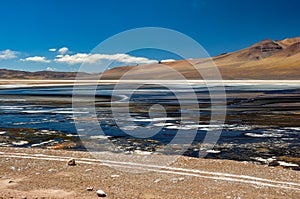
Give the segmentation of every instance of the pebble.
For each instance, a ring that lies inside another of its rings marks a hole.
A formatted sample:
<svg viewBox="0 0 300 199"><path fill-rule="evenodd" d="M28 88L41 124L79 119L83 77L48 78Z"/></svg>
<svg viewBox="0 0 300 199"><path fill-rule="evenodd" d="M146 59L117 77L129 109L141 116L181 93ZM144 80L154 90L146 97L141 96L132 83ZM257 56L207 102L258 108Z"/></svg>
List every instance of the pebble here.
<svg viewBox="0 0 300 199"><path fill-rule="evenodd" d="M278 161L273 161L269 163L268 166L279 166L280 164L279 165Z"/></svg>
<svg viewBox="0 0 300 199"><path fill-rule="evenodd" d="M157 179L153 181L155 182L153 183L157 183L161 181L161 179Z"/></svg>
<svg viewBox="0 0 300 199"><path fill-rule="evenodd" d="M87 187L86 190L89 191L93 191L93 187Z"/></svg>
<svg viewBox="0 0 300 199"><path fill-rule="evenodd" d="M169 179L173 182L183 181L185 179L182 177L178 178L175 178Z"/></svg>
<svg viewBox="0 0 300 199"><path fill-rule="evenodd" d="M97 190L96 192L98 197L105 197L108 195L102 190Z"/></svg>
<svg viewBox="0 0 300 199"><path fill-rule="evenodd" d="M111 175L111 178L117 178L121 175L113 174L115 175Z"/></svg>
<svg viewBox="0 0 300 199"><path fill-rule="evenodd" d="M57 170L52 168L47 171L49 172L57 172L55 171Z"/></svg>
<svg viewBox="0 0 300 199"><path fill-rule="evenodd" d="M75 166L76 165L75 160L76 159L69 159L67 163L69 166Z"/></svg>
<svg viewBox="0 0 300 199"><path fill-rule="evenodd" d="M8 183L13 183L13 181L11 180L9 180Z"/></svg>

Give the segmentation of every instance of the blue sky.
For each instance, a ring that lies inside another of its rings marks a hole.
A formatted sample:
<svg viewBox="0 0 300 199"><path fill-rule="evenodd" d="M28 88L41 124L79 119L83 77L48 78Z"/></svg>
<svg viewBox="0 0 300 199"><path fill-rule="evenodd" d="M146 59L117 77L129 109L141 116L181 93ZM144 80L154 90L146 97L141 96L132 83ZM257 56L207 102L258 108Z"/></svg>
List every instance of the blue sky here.
<svg viewBox="0 0 300 199"><path fill-rule="evenodd" d="M207 51L212 56L225 52L234 51L248 46L266 38L277 39L300 36L300 14L299 10L300 2L296 0L273 1L269 0L253 0L249 1L235 0L133 0L124 1L120 0L87 0L83 1L69 0L34 1L22 0L0 1L0 68L34 71L52 69L63 71L77 70L80 65L80 60L76 62L69 62L71 58L86 57L91 50L104 40L120 32L134 28L147 27L161 27L176 30L189 36L201 44ZM135 62L145 62L153 60L174 59L171 55L158 52L141 54L138 57L128 54L126 59ZM114 55L103 55L98 59L115 59ZM74 56L66 61L57 59L62 58L69 58L65 56ZM48 50L52 48L56 49L55 53ZM121 58L116 61L123 62Z"/></svg>

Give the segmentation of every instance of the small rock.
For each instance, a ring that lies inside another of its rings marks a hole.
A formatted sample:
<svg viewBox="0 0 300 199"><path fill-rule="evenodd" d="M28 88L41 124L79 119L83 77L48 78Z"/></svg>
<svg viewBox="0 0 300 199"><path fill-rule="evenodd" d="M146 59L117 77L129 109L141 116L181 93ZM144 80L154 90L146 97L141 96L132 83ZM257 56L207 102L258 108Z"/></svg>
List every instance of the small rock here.
<svg viewBox="0 0 300 199"><path fill-rule="evenodd" d="M67 163L69 166L75 166L76 165L75 160L76 159L71 158L73 159L69 159Z"/></svg>
<svg viewBox="0 0 300 199"><path fill-rule="evenodd" d="M153 181L155 182L153 183L157 183L161 181L161 179L157 179Z"/></svg>
<svg viewBox="0 0 300 199"><path fill-rule="evenodd" d="M117 178L121 175L113 174L115 175L111 175L111 178Z"/></svg>
<svg viewBox="0 0 300 199"><path fill-rule="evenodd" d="M125 151L124 154L129 155L133 153L130 151Z"/></svg>
<svg viewBox="0 0 300 199"><path fill-rule="evenodd" d="M102 190L97 190L96 192L98 197L106 197L107 196L105 192Z"/></svg>
<svg viewBox="0 0 300 199"><path fill-rule="evenodd" d="M93 187L87 187L86 190L89 191L93 191Z"/></svg>
<svg viewBox="0 0 300 199"><path fill-rule="evenodd" d="M281 165L277 162L279 161L273 161L268 164L270 166L277 166Z"/></svg>
<svg viewBox="0 0 300 199"><path fill-rule="evenodd" d="M84 170L87 172L94 171L92 169L88 169Z"/></svg>
<svg viewBox="0 0 300 199"><path fill-rule="evenodd" d="M27 197L25 196L20 197L23 199L27 199Z"/></svg>
<svg viewBox="0 0 300 199"><path fill-rule="evenodd" d="M9 180L8 183L13 183L13 181L11 180Z"/></svg>
<svg viewBox="0 0 300 199"><path fill-rule="evenodd" d="M182 177L178 178L174 178L170 179L171 181L175 183L175 182L182 181L185 179Z"/></svg>

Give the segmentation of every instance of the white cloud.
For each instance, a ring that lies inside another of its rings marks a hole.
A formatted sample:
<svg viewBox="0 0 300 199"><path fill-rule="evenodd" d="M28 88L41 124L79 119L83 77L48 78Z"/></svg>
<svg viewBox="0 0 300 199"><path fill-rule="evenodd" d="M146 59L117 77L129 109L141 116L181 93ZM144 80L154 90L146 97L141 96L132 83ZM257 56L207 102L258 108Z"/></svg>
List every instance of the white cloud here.
<svg viewBox="0 0 300 199"><path fill-rule="evenodd" d="M57 69L52 67L48 67L47 66L46 71L55 71Z"/></svg>
<svg viewBox="0 0 300 199"><path fill-rule="evenodd" d="M162 62L172 62L177 60L171 59L166 59L164 60L159 61Z"/></svg>
<svg viewBox="0 0 300 199"><path fill-rule="evenodd" d="M46 57L40 56L35 56L33 57L28 57L24 59L19 59L22 61L26 61L39 62L46 63L50 63L51 61L46 59Z"/></svg>
<svg viewBox="0 0 300 199"><path fill-rule="evenodd" d="M3 59L3 60L8 59L12 59L17 57L18 52L7 49L8 50L0 51L0 60Z"/></svg>
<svg viewBox="0 0 300 199"><path fill-rule="evenodd" d="M50 48L49 50L50 52L54 52L58 49L54 48Z"/></svg>
<svg viewBox="0 0 300 199"><path fill-rule="evenodd" d="M63 47L61 48L57 51L61 54L66 54L69 49L67 47Z"/></svg>
<svg viewBox="0 0 300 199"><path fill-rule="evenodd" d="M78 54L70 55L66 55L57 57L54 61L62 63L73 64L77 64L84 63L93 64L98 62L102 60L107 60L120 62L129 64L130 63L146 64L153 63L157 63L157 60L151 60L147 58L141 57L136 57L125 54L92 54L80 53L76 53Z"/></svg>

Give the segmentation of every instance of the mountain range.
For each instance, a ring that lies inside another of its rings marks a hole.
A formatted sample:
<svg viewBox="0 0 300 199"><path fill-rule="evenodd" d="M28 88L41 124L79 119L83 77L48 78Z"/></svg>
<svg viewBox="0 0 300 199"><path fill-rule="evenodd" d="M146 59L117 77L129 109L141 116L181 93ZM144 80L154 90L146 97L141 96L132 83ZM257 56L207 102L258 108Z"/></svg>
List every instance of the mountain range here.
<svg viewBox="0 0 300 199"><path fill-rule="evenodd" d="M205 71L207 77L209 78L209 72L213 73L212 62L217 66L223 79L232 80L251 79L272 80L296 80L300 78L300 37L274 41L269 39L266 39L249 47L235 52L225 53L211 58L207 58L188 60L184 60L168 62L164 62L163 65L166 65L173 69L179 71L186 79L201 79L202 77L197 70L202 69ZM117 79L125 73L129 77L140 79L169 79L176 78L176 74L170 75L166 67L162 67L161 64L147 64L149 65L135 66L126 66L114 68L105 72L102 77L108 79L112 78ZM213 78L215 74L211 74L211 78Z"/></svg>
<svg viewBox="0 0 300 199"><path fill-rule="evenodd" d="M230 80L256 79L267 80L298 80L300 77L300 37L288 38L287 39L274 41L270 39L266 39L251 46L235 52L224 53L220 55L210 58L203 58L188 60L181 60L135 66L121 66L106 71L102 74L101 79L118 79L126 73L126 79L177 79L179 74L173 71L177 71L183 76L188 79L202 79L201 74L197 71L205 71L205 78L213 79L215 74L214 65L218 68L223 79ZM73 79L77 76L75 72L61 72L45 71L33 72L9 70L5 69L0 69L0 79ZM85 78L95 78L95 74L82 73L81 75Z"/></svg>

